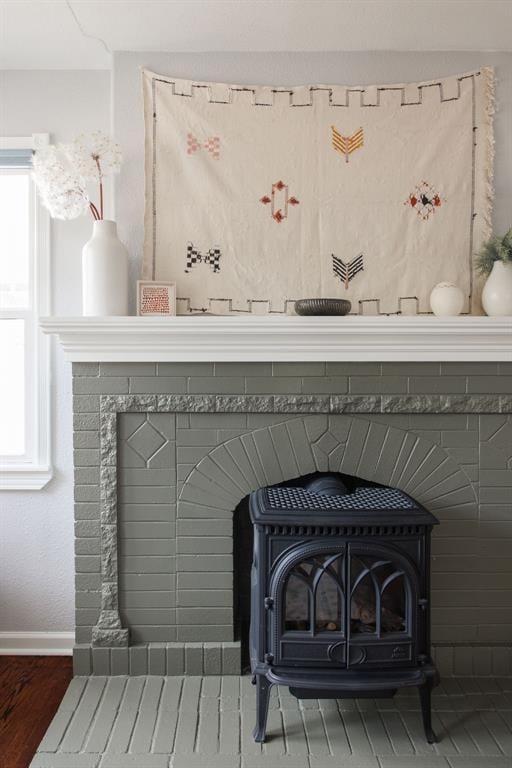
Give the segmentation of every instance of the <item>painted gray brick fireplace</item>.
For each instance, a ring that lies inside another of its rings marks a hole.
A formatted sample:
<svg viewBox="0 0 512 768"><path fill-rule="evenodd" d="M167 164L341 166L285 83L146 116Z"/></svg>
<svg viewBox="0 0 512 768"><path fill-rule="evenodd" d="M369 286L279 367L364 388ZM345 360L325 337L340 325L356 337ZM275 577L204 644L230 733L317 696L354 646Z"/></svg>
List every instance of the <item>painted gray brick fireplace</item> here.
<svg viewBox="0 0 512 768"><path fill-rule="evenodd" d="M76 630L75 671L80 674L237 674L240 670L240 642L233 631L233 517L240 502L254 489L317 471L338 471L401 488L433 512L441 521L433 540L433 584L432 635L437 662L443 674L512 674L512 656L509 648L512 629L510 544L512 536L512 363L367 362L239 363L119 363L73 363L76 550Z"/></svg>

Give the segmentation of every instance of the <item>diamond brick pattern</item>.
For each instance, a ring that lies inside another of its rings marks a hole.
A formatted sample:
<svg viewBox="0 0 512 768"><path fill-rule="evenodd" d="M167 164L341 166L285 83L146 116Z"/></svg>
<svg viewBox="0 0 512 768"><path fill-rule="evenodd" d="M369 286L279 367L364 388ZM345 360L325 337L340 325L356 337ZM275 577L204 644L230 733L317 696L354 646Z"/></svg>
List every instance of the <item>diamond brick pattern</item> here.
<svg viewBox="0 0 512 768"><path fill-rule="evenodd" d="M255 695L249 677L224 676L198 677L131 677L75 677L29 768L279 768L438 768L509 768L512 763L512 679L452 678L435 690L433 697L433 721L440 743L431 746L424 741L416 691L405 690L392 700L297 700L285 689L273 689L270 703L268 741L263 745L254 743L251 735L255 714Z"/></svg>
<svg viewBox="0 0 512 768"><path fill-rule="evenodd" d="M127 440L128 444L144 461L149 462L152 457L167 441L156 428L146 420Z"/></svg>
<svg viewBox="0 0 512 768"><path fill-rule="evenodd" d="M314 444L328 456L339 444L339 440L335 437L327 430Z"/></svg>

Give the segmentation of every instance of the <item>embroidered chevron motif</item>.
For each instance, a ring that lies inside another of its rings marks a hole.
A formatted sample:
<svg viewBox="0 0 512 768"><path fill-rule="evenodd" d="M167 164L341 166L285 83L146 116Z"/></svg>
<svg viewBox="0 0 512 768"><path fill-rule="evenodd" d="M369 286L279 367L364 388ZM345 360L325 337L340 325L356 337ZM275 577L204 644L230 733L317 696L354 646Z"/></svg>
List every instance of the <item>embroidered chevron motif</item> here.
<svg viewBox="0 0 512 768"><path fill-rule="evenodd" d="M363 146L364 142L364 134L362 126L354 133L350 136L344 136L338 131L334 125L331 126L332 132L332 145L334 149L345 156L345 160L348 164L349 159L349 155L357 149Z"/></svg>
<svg viewBox="0 0 512 768"><path fill-rule="evenodd" d="M346 289L348 289L349 283L359 272L364 271L364 258L362 253L349 262L345 262L341 259L332 254L332 260L333 272L344 284Z"/></svg>

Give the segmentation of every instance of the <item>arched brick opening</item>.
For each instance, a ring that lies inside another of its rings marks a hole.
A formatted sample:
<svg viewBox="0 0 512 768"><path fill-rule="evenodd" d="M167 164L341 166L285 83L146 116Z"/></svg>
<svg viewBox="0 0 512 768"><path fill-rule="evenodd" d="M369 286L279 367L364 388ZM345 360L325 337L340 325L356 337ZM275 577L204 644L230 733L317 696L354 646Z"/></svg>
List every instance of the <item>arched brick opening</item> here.
<svg viewBox="0 0 512 768"><path fill-rule="evenodd" d="M455 505L464 506L469 514L477 508L475 494L467 475L442 447L414 433L360 417L315 415L300 417L251 431L231 439L216 447L196 465L183 484L178 500L178 518L196 517L198 507L211 509L211 517L230 517L242 498L259 487L280 483L316 472L339 472L403 490L434 513Z"/></svg>
<svg viewBox="0 0 512 768"><path fill-rule="evenodd" d="M185 481L179 494L177 515L179 520L206 518L211 522L217 520L225 535L233 530L233 515L242 500L259 487L281 483L317 472L334 472L401 489L442 519L444 512L450 513L452 506L467 519L476 516L477 504L474 490L465 472L442 447L417 434L364 418L341 415L313 415L290 419L274 425L256 429L231 439L216 447L196 465ZM187 555L196 553L198 558L216 555L211 534L197 537L195 542L187 541ZM233 556L231 552L220 556L223 571L233 572ZM178 570L179 566L180 543L178 538ZM178 584L178 604L180 599Z"/></svg>

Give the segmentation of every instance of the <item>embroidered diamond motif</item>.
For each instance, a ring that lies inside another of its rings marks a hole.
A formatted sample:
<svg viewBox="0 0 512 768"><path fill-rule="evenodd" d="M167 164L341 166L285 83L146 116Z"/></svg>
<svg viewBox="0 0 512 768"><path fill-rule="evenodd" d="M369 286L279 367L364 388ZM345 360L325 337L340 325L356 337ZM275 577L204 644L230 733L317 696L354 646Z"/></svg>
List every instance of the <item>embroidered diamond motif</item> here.
<svg viewBox="0 0 512 768"><path fill-rule="evenodd" d="M167 441L148 421L145 421L127 441L131 448L147 463L155 454Z"/></svg>
<svg viewBox="0 0 512 768"><path fill-rule="evenodd" d="M418 184L404 203L412 208L422 220L426 221L441 206L443 201L440 195L430 183L425 180Z"/></svg>
<svg viewBox="0 0 512 768"><path fill-rule="evenodd" d="M281 180L272 184L271 195L264 195L259 201L265 205L271 205L270 213L273 219L279 224L288 217L289 206L296 206L301 202L294 196L290 196L288 186Z"/></svg>

